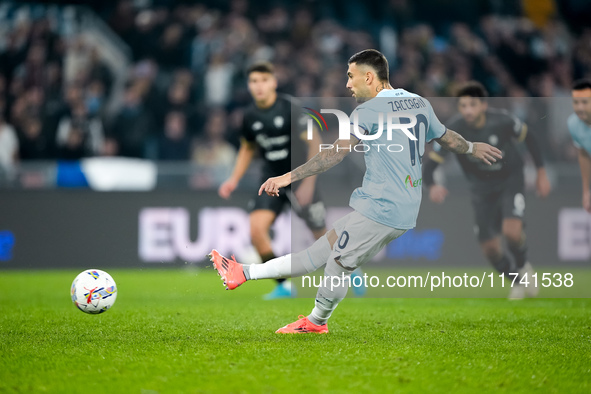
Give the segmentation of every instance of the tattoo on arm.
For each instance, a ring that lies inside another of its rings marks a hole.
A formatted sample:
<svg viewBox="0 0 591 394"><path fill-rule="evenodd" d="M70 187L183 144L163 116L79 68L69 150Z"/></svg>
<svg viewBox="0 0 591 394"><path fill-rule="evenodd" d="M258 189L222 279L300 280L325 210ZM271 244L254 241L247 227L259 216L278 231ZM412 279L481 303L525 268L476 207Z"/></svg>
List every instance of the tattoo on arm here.
<svg viewBox="0 0 591 394"><path fill-rule="evenodd" d="M447 129L447 131L438 141L441 146L447 150L459 154L463 154L467 152L469 147L467 141L459 134L453 130Z"/></svg>
<svg viewBox="0 0 591 394"><path fill-rule="evenodd" d="M341 162L348 153L351 151L347 149L339 149L337 152L337 147L339 147L338 142L334 142L332 149L325 149L321 151L308 161L291 172L291 181L292 183L308 177L316 175L326 171Z"/></svg>

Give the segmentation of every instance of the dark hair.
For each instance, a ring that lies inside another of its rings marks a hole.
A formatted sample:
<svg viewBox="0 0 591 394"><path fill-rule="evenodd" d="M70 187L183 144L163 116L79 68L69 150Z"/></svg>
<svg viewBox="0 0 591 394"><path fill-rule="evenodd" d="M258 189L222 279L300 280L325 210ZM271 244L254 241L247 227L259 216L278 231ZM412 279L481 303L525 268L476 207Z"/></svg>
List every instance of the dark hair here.
<svg viewBox="0 0 591 394"><path fill-rule="evenodd" d="M572 90L580 90L591 89L591 79L585 78L587 79L580 79L574 82L572 86Z"/></svg>
<svg viewBox="0 0 591 394"><path fill-rule="evenodd" d="M481 101L485 101L486 98L489 97L488 91L486 89L480 82L474 81L469 81L458 88L455 95L458 98L467 96L481 99Z"/></svg>
<svg viewBox="0 0 591 394"><path fill-rule="evenodd" d="M251 73L256 72L274 74L274 65L267 61L260 61L252 64L247 68L246 73L247 76L250 76Z"/></svg>
<svg viewBox="0 0 591 394"><path fill-rule="evenodd" d="M389 67L388 62L385 56L380 52L374 49L367 49L357 53L350 57L348 64L355 63L358 65L367 65L373 68L376 72L378 79L383 82L389 82Z"/></svg>

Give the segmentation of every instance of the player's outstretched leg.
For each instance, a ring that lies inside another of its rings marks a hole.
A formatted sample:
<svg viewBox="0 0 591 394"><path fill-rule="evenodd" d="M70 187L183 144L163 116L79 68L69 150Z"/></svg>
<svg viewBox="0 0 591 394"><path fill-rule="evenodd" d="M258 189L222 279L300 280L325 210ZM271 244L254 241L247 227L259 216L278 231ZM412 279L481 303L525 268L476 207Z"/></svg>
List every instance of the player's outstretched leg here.
<svg viewBox="0 0 591 394"><path fill-rule="evenodd" d="M275 288L269 293L264 295L263 298L265 300L270 300L287 298L291 298L296 296L296 289L291 287L291 282L283 278L277 278ZM270 253L261 255L262 264L265 264L277 258L272 252Z"/></svg>
<svg viewBox="0 0 591 394"><path fill-rule="evenodd" d="M298 253L285 255L274 259L264 264L242 265L237 262L232 255L232 260L221 255L215 248L208 256L229 290L235 289L247 280L272 279L295 277L301 276L324 267L332 249L325 235L307 249Z"/></svg>

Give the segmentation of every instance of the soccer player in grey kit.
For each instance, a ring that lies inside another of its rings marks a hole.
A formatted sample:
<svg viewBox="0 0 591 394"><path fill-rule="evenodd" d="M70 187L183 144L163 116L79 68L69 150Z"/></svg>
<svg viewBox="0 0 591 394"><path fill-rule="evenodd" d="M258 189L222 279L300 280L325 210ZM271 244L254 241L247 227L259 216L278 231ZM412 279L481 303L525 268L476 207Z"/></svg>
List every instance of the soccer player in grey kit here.
<svg viewBox="0 0 591 394"><path fill-rule="evenodd" d="M462 136L441 124L427 99L402 89L394 89L389 82L389 71L387 59L378 50L368 49L353 55L349 60L347 87L360 105L354 111L351 117L350 136L339 138L330 149L324 149L302 165L282 175L270 178L261 185L258 193L276 197L280 196L279 190L291 184L326 171L339 163L359 144L371 139L377 146L392 144L407 148L393 153L383 149L364 149L366 168L362 186L353 191L349 205L355 210L335 222L332 229L304 251L276 258L264 264L247 266L222 256L216 249L212 250L210 258L228 290L235 289L247 281L301 276L320 269L324 269L325 278L343 278L336 287L326 282L318 288L313 311L307 316L302 316L296 321L277 330L279 334L328 333L327 321L337 306L346 296L352 272L367 262L389 243L415 226L420 207L422 188L405 186L405 178L419 179L422 172L421 154L427 141L437 140L441 145L455 153L466 155L490 165L502 158L500 150L486 143L466 141ZM415 119L405 132L384 133L386 118L395 111L398 118ZM401 108L407 107L403 112L391 106L396 103Z"/></svg>

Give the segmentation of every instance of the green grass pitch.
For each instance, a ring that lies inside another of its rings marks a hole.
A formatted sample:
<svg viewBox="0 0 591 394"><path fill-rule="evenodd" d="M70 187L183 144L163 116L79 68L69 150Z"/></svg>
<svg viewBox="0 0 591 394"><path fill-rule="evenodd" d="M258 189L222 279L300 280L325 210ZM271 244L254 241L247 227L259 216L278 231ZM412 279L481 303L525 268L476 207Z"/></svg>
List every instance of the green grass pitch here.
<svg viewBox="0 0 591 394"><path fill-rule="evenodd" d="M163 393L252 392L256 393L313 392L516 392L591 393L591 299L531 299L515 302L503 299L347 298L335 312L330 322L328 335L279 336L273 331L295 320L298 314L308 314L314 304L312 299L262 301L260 296L273 288L273 281L252 282L234 291L225 291L212 270L107 270L118 284L118 299L113 309L101 315L87 315L77 310L69 298L70 284L79 271L0 271L0 392L103 393Z"/></svg>

